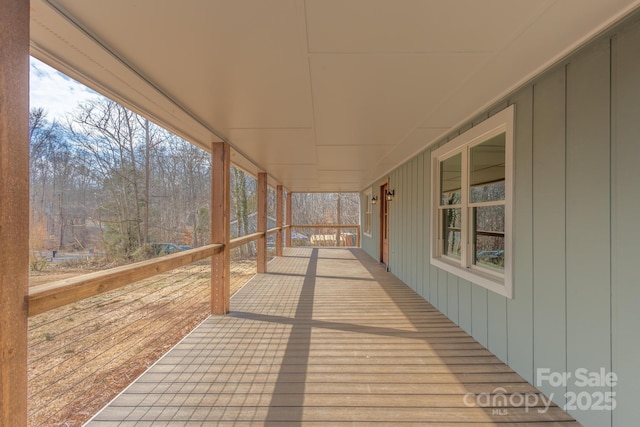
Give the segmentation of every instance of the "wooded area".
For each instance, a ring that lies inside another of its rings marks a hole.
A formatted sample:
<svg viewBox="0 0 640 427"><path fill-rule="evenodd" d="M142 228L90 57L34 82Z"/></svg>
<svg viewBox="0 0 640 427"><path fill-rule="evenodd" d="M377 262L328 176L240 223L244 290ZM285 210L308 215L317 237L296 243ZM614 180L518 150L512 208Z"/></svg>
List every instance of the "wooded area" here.
<svg viewBox="0 0 640 427"><path fill-rule="evenodd" d="M211 163L210 154L106 98L98 98L78 105L63 123L47 120L47 112L40 108L31 110L29 120L31 152L30 165L31 204L30 247L33 254L57 250L103 252L109 258L129 261L147 258L155 254L148 244L164 242L193 247L208 244L210 239L210 211ZM359 196L354 193L293 194L293 222L299 224L359 224ZM231 168L231 238L256 233L257 189L256 178L239 169ZM269 228L275 227L276 211L276 191L269 187L267 214ZM253 248L249 245L237 249L244 256L252 256Z"/></svg>
<svg viewBox="0 0 640 427"><path fill-rule="evenodd" d="M36 250L87 249L102 248L107 255L130 259L143 244L154 242L171 242L193 246L208 243L209 229L209 209L210 163L209 154L148 121L112 101L101 99L80 105L64 124L47 120L45 111L41 109L32 110L30 114L31 164L31 249Z"/></svg>

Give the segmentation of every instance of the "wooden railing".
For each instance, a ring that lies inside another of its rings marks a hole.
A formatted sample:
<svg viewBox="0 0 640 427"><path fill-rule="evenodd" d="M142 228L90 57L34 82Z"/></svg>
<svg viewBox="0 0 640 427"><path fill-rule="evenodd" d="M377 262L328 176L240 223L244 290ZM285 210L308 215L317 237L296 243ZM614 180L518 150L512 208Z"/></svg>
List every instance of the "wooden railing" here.
<svg viewBox="0 0 640 427"><path fill-rule="evenodd" d="M28 295L28 314L32 316L88 298L123 287L134 282L148 278L207 258L223 250L224 244L213 244L156 258L62 280L53 282L33 288ZM255 233L234 239L229 242L229 248L233 249L249 242L258 240L265 233ZM267 234L277 232L279 228L268 230Z"/></svg>
<svg viewBox="0 0 640 427"><path fill-rule="evenodd" d="M298 229L302 228L311 229L356 229L356 242L355 246L358 247L360 246L361 238L361 229L359 224L353 224L349 225L343 224L338 225L334 224L307 225L298 224L294 225L287 226L293 229Z"/></svg>
<svg viewBox="0 0 640 427"><path fill-rule="evenodd" d="M231 240L229 245L231 249L238 247L250 242L257 240L264 235L260 232L257 233L255 233L248 235L242 236Z"/></svg>
<svg viewBox="0 0 640 427"><path fill-rule="evenodd" d="M123 287L134 282L144 279L211 257L224 249L224 244L213 244L156 258L62 280L33 288L28 295L28 314L32 316L88 298ZM264 236L275 233L282 230L300 228L315 229L349 229L355 228L357 232L357 245L360 245L360 225L346 225L324 224L322 225L288 225L267 230L266 233L259 232L233 239L229 243L229 248L232 249L257 240Z"/></svg>
<svg viewBox="0 0 640 427"><path fill-rule="evenodd" d="M28 311L30 317L44 312L122 287L139 280L145 279L194 262L210 257L223 249L223 245L214 244L168 255L153 259L130 264L54 282L33 288L28 295Z"/></svg>
<svg viewBox="0 0 640 427"><path fill-rule="evenodd" d="M217 244L206 246L172 254L153 259L130 264L49 283L32 289L28 296L28 314L32 316L116 289L141 280L208 258L222 250L225 245ZM259 239L265 233L255 233L234 239L228 243L231 249ZM280 228L269 229L266 234L277 232Z"/></svg>

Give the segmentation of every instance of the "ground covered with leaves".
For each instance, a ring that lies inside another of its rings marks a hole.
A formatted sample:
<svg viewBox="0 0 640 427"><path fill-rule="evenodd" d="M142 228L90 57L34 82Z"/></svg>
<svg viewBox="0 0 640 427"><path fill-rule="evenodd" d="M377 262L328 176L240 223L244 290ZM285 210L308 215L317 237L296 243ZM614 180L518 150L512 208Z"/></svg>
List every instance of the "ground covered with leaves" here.
<svg viewBox="0 0 640 427"><path fill-rule="evenodd" d="M28 374L29 378L29 426L81 426L209 315L210 265L205 262L184 267L127 286L123 288L32 317L29 322ZM232 294L255 274L255 260L233 261L231 280ZM31 282L33 286L82 274L89 271L78 268L69 269L59 268L32 274Z"/></svg>

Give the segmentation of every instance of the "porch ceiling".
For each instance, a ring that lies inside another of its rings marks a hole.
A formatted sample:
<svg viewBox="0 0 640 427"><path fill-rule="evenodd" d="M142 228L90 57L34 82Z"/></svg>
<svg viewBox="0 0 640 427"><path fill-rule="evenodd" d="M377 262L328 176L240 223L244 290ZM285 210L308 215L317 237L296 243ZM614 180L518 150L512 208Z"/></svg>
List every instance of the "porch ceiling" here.
<svg viewBox="0 0 640 427"><path fill-rule="evenodd" d="M234 149L233 161L252 172L262 169L291 191L359 191L386 172L493 103L637 7L640 0L445 0L116 0L102 1L70 0L31 0L31 39L32 55L205 148L213 141L228 140Z"/></svg>

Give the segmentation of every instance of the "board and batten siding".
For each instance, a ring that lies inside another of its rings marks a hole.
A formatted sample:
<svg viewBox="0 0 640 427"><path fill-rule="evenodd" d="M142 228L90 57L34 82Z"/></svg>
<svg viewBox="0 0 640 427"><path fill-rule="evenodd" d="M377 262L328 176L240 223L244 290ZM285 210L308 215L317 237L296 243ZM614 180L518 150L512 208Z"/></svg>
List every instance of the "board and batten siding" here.
<svg viewBox="0 0 640 427"><path fill-rule="evenodd" d="M638 267L640 252L640 21L637 16L579 51L558 66L540 76L465 127L464 131L508 105L515 105L514 299L508 299L430 265L429 260L431 176L430 165L431 151L463 131L454 133L389 173L389 189L395 189L395 198L390 205L390 272L398 277L559 405L575 404L568 412L586 426L623 426L636 425L640 398L640 338L640 279ZM615 386L581 387L574 376L578 368L590 373L613 372L618 378ZM588 400L586 395L577 403L574 397L586 393L595 404L597 393L615 392L616 410L578 409ZM379 258L379 205L373 209L373 236L363 238L363 248L375 258ZM566 384L554 385L540 379L541 370L572 373ZM374 195L380 191L373 182Z"/></svg>

